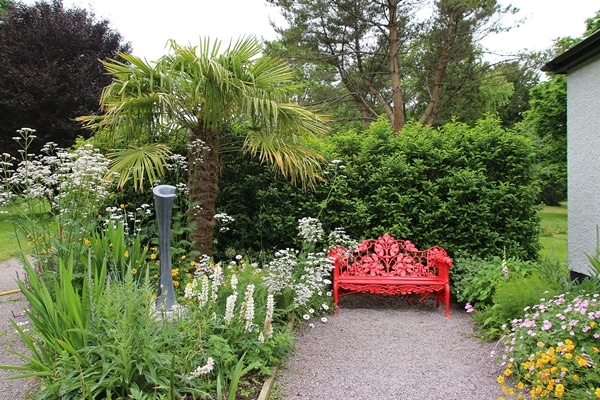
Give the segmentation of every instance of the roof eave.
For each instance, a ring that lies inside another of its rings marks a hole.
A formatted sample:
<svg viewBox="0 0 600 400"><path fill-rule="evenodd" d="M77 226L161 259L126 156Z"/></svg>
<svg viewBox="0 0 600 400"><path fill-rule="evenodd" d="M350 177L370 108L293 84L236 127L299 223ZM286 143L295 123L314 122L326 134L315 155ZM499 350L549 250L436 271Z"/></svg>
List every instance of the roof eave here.
<svg viewBox="0 0 600 400"><path fill-rule="evenodd" d="M545 64L541 69L542 71L551 72L558 74L566 74L568 70L578 65L599 54L600 54L600 29L584 40Z"/></svg>

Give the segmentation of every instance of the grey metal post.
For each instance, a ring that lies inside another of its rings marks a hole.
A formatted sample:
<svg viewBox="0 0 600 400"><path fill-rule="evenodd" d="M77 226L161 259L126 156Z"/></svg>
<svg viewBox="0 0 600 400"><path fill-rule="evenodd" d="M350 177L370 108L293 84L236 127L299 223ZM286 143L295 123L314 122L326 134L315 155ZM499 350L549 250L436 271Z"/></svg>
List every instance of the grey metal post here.
<svg viewBox="0 0 600 400"><path fill-rule="evenodd" d="M172 267L171 252L170 235L172 212L176 188L170 185L159 185L153 188L157 214L159 234L159 249L160 271L160 284L158 290L158 297L156 303L157 308L163 307L167 311L171 311L173 307L177 302L174 293L174 288L172 276Z"/></svg>

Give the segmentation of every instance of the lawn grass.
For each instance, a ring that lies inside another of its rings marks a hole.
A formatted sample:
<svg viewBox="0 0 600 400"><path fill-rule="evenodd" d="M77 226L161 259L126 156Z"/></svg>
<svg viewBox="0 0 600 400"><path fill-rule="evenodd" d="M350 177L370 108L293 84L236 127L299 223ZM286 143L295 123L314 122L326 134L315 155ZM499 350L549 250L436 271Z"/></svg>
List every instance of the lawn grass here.
<svg viewBox="0 0 600 400"><path fill-rule="evenodd" d="M548 206L543 208L539 213L541 221L540 244L542 248L540 254L542 258L554 259L566 264L567 260L567 208L565 204L558 207L552 207Z"/></svg>
<svg viewBox="0 0 600 400"><path fill-rule="evenodd" d="M0 262L8 260L15 257L19 254L19 248L12 223L8 223L6 216L0 213Z"/></svg>

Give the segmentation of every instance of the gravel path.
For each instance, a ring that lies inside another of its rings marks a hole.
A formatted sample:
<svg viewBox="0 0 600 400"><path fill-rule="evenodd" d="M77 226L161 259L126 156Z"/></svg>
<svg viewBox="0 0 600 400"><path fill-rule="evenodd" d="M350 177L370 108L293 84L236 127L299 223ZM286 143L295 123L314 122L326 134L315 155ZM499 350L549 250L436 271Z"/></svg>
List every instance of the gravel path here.
<svg viewBox="0 0 600 400"><path fill-rule="evenodd" d="M0 364L7 365L18 365L22 363L22 359L10 353L10 351L14 351L22 353L26 351L26 348L12 326L11 319L20 322L26 322L27 318L24 315L24 311L27 307L27 303L21 293L11 294L5 294L19 288L16 283L17 276L24 277L22 266L15 260L11 260L0 264L0 298ZM15 371L0 370L0 399L7 399L18 400L25 399L27 391L33 387L33 382L23 379L6 379L11 375L15 374Z"/></svg>
<svg viewBox="0 0 600 400"><path fill-rule="evenodd" d="M315 322L315 328L302 327L297 337L295 354L288 361L287 368L280 370L277 379L279 387L275 392L283 393L277 399L286 400L310 399L315 400L365 400L369 399L386 400L494 400L503 395L496 379L501 370L490 356L494 344L483 344L473 337L472 319L465 311L454 307L451 312L451 320L446 320L443 307L437 309L430 303L407 305L406 300L396 297L365 295L352 295L341 299L339 316L329 318L327 323Z"/></svg>

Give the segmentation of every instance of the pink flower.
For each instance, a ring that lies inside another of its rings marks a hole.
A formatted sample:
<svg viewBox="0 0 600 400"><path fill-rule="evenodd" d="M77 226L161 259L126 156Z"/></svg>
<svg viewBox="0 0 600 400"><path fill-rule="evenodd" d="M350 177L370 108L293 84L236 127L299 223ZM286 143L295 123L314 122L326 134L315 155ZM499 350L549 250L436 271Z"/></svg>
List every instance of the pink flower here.
<svg viewBox="0 0 600 400"><path fill-rule="evenodd" d="M466 311L467 313L471 313L475 311L474 307L469 303L471 302L467 302L465 306Z"/></svg>
<svg viewBox="0 0 600 400"><path fill-rule="evenodd" d="M541 329L543 331L549 330L552 326L552 323L550 321L546 320L544 320Z"/></svg>

